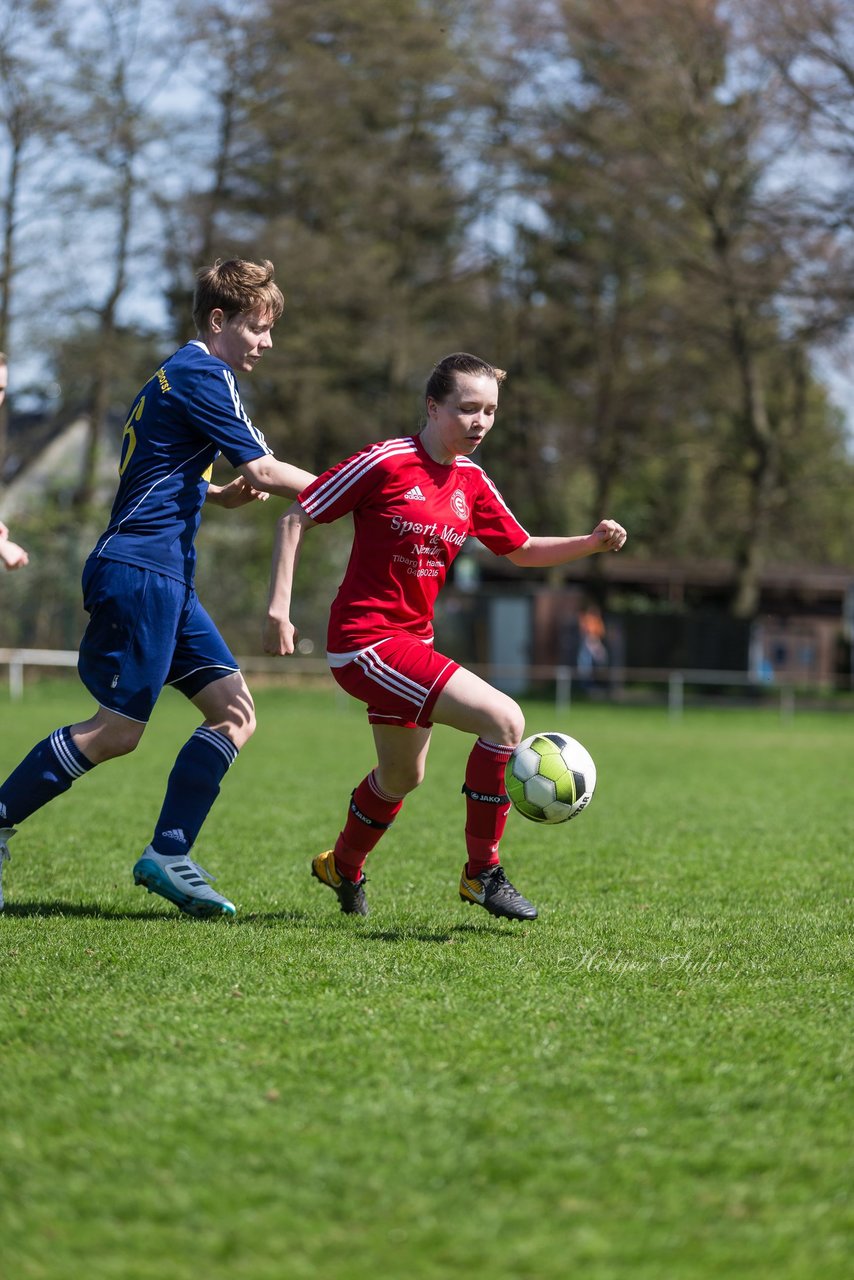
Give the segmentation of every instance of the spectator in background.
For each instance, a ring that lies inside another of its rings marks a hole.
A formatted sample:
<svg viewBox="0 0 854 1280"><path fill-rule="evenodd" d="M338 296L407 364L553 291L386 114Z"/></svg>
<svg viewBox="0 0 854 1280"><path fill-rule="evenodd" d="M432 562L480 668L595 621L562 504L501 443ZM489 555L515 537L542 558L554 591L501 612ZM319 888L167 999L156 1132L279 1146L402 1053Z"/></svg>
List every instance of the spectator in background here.
<svg viewBox="0 0 854 1280"><path fill-rule="evenodd" d="M596 604L590 603L582 610L578 619L579 637L577 666L582 685L589 690L594 686L597 672L607 667L609 658L608 651L605 644L606 628L600 609Z"/></svg>
<svg viewBox="0 0 854 1280"><path fill-rule="evenodd" d="M6 570L11 570L26 566L29 558L27 552L15 542L10 540L8 527L0 520L0 560L4 565ZM8 362L5 354L0 351L0 406L4 404L8 382Z"/></svg>

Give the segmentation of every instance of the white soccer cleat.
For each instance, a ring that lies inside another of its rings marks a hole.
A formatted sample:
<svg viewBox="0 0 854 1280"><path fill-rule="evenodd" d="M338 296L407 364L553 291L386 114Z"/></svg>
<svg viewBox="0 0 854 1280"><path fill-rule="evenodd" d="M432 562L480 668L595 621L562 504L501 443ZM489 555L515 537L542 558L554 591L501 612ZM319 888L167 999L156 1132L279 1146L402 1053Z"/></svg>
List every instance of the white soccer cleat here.
<svg viewBox="0 0 854 1280"><path fill-rule="evenodd" d="M174 903L180 910L197 917L216 915L236 915L236 909L233 903L213 890L208 882L215 879L188 856L164 856L159 854L149 845L133 868L134 882Z"/></svg>
<svg viewBox="0 0 854 1280"><path fill-rule="evenodd" d="M8 841L15 833L15 829L10 827L0 828L0 912L4 907L4 899L2 885L2 880L3 866L5 862L10 860L11 856L8 849Z"/></svg>

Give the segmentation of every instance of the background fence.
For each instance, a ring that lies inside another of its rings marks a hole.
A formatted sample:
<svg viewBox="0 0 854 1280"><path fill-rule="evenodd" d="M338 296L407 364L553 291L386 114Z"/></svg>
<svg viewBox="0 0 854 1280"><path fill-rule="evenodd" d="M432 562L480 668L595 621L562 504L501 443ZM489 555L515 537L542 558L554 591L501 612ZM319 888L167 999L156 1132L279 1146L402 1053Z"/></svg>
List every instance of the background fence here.
<svg viewBox="0 0 854 1280"><path fill-rule="evenodd" d="M798 709L854 710L854 701L847 683L834 689L780 678L768 683L746 672L714 670L676 670L661 668L610 668L591 681L588 673L567 665L531 665L501 666L486 664L466 664L468 668L497 686L507 685L515 694L521 689L533 693L552 692L556 712L566 712L575 697L625 703L664 703L673 718L680 717L690 696L721 705L778 705L782 716L790 716ZM295 655L285 659L255 655L239 659L241 668L249 677L259 677L267 682L296 683L332 679L325 659ZM77 650L21 649L0 648L0 669L7 667L9 696L14 702L24 697L27 668L39 670L77 668Z"/></svg>

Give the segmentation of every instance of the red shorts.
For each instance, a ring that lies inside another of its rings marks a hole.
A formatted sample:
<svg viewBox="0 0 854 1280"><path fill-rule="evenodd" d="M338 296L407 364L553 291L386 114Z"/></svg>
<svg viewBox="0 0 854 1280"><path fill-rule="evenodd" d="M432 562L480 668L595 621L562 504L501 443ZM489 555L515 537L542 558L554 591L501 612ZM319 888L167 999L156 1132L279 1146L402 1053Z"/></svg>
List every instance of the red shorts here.
<svg viewBox="0 0 854 1280"><path fill-rule="evenodd" d="M449 679L459 667L459 663L434 651L431 643L405 636L394 636L377 642L361 651L343 665L332 665L332 674L340 686L354 697L367 704L369 721L408 728L431 727L430 716L440 693Z"/></svg>

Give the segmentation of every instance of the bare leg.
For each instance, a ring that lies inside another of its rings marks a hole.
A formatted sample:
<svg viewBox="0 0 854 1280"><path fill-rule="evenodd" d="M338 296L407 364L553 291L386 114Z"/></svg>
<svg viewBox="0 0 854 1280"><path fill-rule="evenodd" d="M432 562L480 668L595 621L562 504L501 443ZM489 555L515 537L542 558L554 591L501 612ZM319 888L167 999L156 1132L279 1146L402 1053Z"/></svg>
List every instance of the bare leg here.
<svg viewBox="0 0 854 1280"><path fill-rule="evenodd" d="M402 728L394 726L374 724L372 728L377 752L377 780L381 788L390 796L403 797L420 785L425 776L426 760L431 740L431 728Z"/></svg>
<svg viewBox="0 0 854 1280"><path fill-rule="evenodd" d="M128 754L136 748L146 728L146 724L118 714L100 706L97 712L89 720L72 725L70 731L74 744L92 764L97 765L109 759Z"/></svg>
<svg viewBox="0 0 854 1280"><path fill-rule="evenodd" d="M239 751L254 732L256 725L254 703L242 673L237 672L210 683L192 699L195 706L205 715L205 727L225 734Z"/></svg>
<svg viewBox="0 0 854 1280"><path fill-rule="evenodd" d="M446 684L439 696L432 713L433 720L495 742L515 747L524 735L524 719L521 710L513 700L465 668L459 668Z"/></svg>

